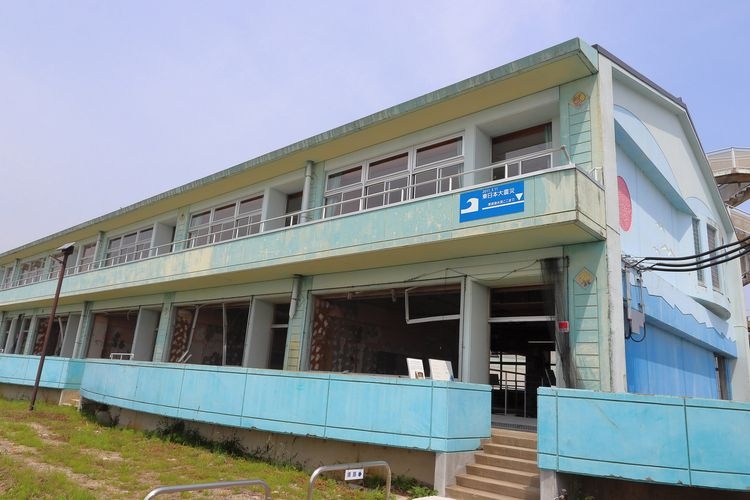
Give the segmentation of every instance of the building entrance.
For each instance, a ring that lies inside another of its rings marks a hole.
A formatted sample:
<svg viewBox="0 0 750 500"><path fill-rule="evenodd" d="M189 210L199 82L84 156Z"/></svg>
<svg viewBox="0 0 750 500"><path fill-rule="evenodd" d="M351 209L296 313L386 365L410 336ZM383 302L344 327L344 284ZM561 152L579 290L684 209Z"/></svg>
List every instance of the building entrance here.
<svg viewBox="0 0 750 500"><path fill-rule="evenodd" d="M555 345L555 335L554 296L550 287L532 287L496 289L491 291L490 344L490 384L492 388L492 414L525 418L537 418L536 393L538 387L556 385L557 359Z"/></svg>

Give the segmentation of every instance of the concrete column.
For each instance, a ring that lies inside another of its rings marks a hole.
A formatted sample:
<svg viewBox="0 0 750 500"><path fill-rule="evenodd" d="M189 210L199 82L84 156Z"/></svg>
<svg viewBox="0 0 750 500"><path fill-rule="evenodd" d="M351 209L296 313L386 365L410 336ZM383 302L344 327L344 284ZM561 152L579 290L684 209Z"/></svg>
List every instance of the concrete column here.
<svg viewBox="0 0 750 500"><path fill-rule="evenodd" d="M246 337L245 354L243 358L243 366L253 368L267 368L268 358L272 335L271 326L273 322L274 305L265 301L256 299L252 301L249 322L248 333Z"/></svg>
<svg viewBox="0 0 750 500"><path fill-rule="evenodd" d="M3 349L3 353L7 334L7 330L5 327L6 313L1 311L0 312L0 349Z"/></svg>
<svg viewBox="0 0 750 500"><path fill-rule="evenodd" d="M154 350L161 314L160 310L140 308L136 325L132 350L134 355L133 359L139 361L149 361L153 360Z"/></svg>
<svg viewBox="0 0 750 500"><path fill-rule="evenodd" d="M159 320L159 324L154 345L153 355L152 360L156 362L168 361L169 351L169 344L171 340L171 334L173 306L173 302L175 297L175 293L171 292L164 295L164 301Z"/></svg>
<svg viewBox="0 0 750 500"><path fill-rule="evenodd" d="M18 326L20 316L15 316L11 319L11 323L5 341L4 349L4 353L12 354L11 349L13 345L16 329Z"/></svg>
<svg viewBox="0 0 750 500"><path fill-rule="evenodd" d="M38 327L40 316L39 314L36 314L31 317L25 343L23 350L23 354L27 355L31 355L37 338L40 334L38 331ZM41 333L41 335L45 335L46 331Z"/></svg>
<svg viewBox="0 0 750 500"><path fill-rule="evenodd" d="M592 135L594 164L600 163L602 168L602 177L605 191L606 249L607 283L601 283L608 291L608 329L600 333L602 341L608 344L610 363L610 376L608 381L604 380L602 389L614 392L627 392L626 358L624 332L623 296L621 282L622 251L620 238L615 129L614 124L614 107L612 65L605 57L599 57L599 70L595 92L592 98Z"/></svg>
<svg viewBox="0 0 750 500"><path fill-rule="evenodd" d="M79 323L76 332L73 350L72 357L80 359L85 358L87 353L88 339L91 328L92 316L92 302L84 302L84 304Z"/></svg>
<svg viewBox="0 0 750 500"><path fill-rule="evenodd" d="M81 320L81 314L73 313L69 315L65 331L63 337L63 341L60 355L61 357L70 358L73 356L77 334Z"/></svg>
<svg viewBox="0 0 750 500"><path fill-rule="evenodd" d="M308 203L310 208L321 207L325 204L325 183L326 179L325 168L325 162L320 162L313 165L313 172L310 184L310 190ZM322 218L324 214L322 210L318 211L312 211L308 213L307 220L317 220Z"/></svg>
<svg viewBox="0 0 750 500"><path fill-rule="evenodd" d="M186 248L185 240L187 239L189 233L190 215L190 206L186 206L178 209L178 214L174 237L175 244L174 249L176 251L182 250Z"/></svg>
<svg viewBox="0 0 750 500"><path fill-rule="evenodd" d="M299 279L299 291L297 297L297 306L294 316L289 318L284 366L286 370L307 370L310 339L311 332L310 327L313 303L311 293L313 282L313 277L303 277Z"/></svg>
<svg viewBox="0 0 750 500"><path fill-rule="evenodd" d="M489 289L473 280L467 279L464 293L463 324L461 345L462 357L460 380L464 382L487 384L489 380L490 330L488 321L489 315Z"/></svg>

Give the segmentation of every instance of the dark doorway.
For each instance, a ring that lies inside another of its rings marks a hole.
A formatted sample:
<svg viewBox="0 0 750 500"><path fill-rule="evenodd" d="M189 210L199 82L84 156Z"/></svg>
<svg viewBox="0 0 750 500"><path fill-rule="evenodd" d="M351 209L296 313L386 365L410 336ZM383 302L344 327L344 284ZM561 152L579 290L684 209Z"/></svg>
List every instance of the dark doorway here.
<svg viewBox="0 0 750 500"><path fill-rule="evenodd" d="M537 414L536 393L538 387L556 385L555 314L554 298L551 287L535 286L491 290L490 312L490 383L493 387L492 402L492 413L529 418L535 418Z"/></svg>

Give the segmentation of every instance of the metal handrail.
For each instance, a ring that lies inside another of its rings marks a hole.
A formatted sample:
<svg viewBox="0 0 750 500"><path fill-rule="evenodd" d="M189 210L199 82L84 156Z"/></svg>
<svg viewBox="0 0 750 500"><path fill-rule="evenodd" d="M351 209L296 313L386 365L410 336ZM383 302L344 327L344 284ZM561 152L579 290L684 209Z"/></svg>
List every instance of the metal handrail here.
<svg viewBox="0 0 750 500"><path fill-rule="evenodd" d="M379 196L384 198L393 193L401 192L401 200L392 204L384 203L372 210L444 193L440 187L440 183L447 180L449 184L448 191L493 182L532 175L538 173L522 174L508 177L506 167L506 178L473 183L462 187L458 181L466 177L493 171L498 168L532 159L548 156L552 158L553 153L560 152L564 154L568 166L572 165L571 159L566 147L564 145L558 148L551 148L506 160L482 167L409 185L372 194L364 194L358 197L268 218L212 233L170 242L165 244L137 250L130 253L102 259L66 269L66 275L79 274L105 268L118 266L201 247L219 243L215 241L216 235L231 230L234 236L223 241L230 241L251 237L284 227L266 229L267 225L292 219L294 225L302 225L322 219L343 216L348 214L325 215L330 211L347 204L357 202L359 207L355 212L361 212L367 200ZM0 290L22 286L52 279L43 277L44 270L32 283L20 284L21 278L6 284L0 284ZM420 186L435 185L435 194L417 197L413 195ZM212 241L199 245L193 243L202 237ZM423 169L418 172L424 172L448 166L442 164L435 167ZM259 226L258 231L252 234L248 231L252 226ZM550 161L550 166L547 170L567 165L554 165L554 161ZM235 236L244 228L248 229L247 235ZM232 220L236 220L246 217L242 215ZM233 219L225 219L222 223L229 222ZM112 263L116 259L125 261ZM417 172L407 172L408 176ZM53 271L49 274L57 274Z"/></svg>
<svg viewBox="0 0 750 500"><path fill-rule="evenodd" d="M196 484L158 487L150 491L143 499L148 500L157 496L170 493L175 493L208 489L232 488L246 486L253 486L258 485L262 486L265 492L265 500L271 500L271 491L269 486L265 481L257 479L249 480L228 481Z"/></svg>
<svg viewBox="0 0 750 500"><path fill-rule="evenodd" d="M307 500L312 500L314 488L313 488L315 480L321 473L331 471L339 471L348 469L381 467L385 468L387 472L386 483L386 494L385 499L389 500L391 488L391 469L388 463L384 461L366 461L368 462L363 462L344 464L329 465L318 467L312 474L309 480Z"/></svg>

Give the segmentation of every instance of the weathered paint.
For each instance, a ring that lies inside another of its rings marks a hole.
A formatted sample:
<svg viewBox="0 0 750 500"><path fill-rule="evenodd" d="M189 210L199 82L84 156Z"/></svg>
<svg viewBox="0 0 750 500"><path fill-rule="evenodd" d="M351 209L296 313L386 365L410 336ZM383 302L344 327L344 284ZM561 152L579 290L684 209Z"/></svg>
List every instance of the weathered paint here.
<svg viewBox="0 0 750 500"><path fill-rule="evenodd" d="M46 357L40 380L40 387L55 389L79 389L85 365L84 360L75 360L67 358ZM27 355L14 355L0 354L0 383L30 386L34 385L40 357Z"/></svg>
<svg viewBox="0 0 750 500"><path fill-rule="evenodd" d="M364 268L373 267L377 260L360 258L363 253L388 255L386 263L403 263L405 258L416 259L414 249L423 245L438 245L447 256L490 253L533 248L540 244L541 233L533 238L524 238L519 231L543 230L545 246L601 239L603 230L603 194L600 186L575 168L565 168L545 172L526 178L526 208L524 212L469 222L459 223L459 191L414 200L410 202L313 222L226 242L66 277L62 292L69 302L105 288L110 291L149 286L165 289L183 280L209 280L213 286L224 284L221 276L265 272L264 279L338 268L342 260L332 265L331 258L356 257L354 265ZM18 303L50 300L55 283L47 281L0 292L0 303ZM322 261L333 267L324 268ZM580 213L585 206L587 213Z"/></svg>
<svg viewBox="0 0 750 500"><path fill-rule="evenodd" d="M538 394L539 426L538 460L540 468L569 473L689 486L742 490L750 489L750 435L746 432L750 425L750 403L658 396L603 393L590 391L540 387Z"/></svg>
<svg viewBox="0 0 750 500"><path fill-rule="evenodd" d="M296 372L174 364L87 360L81 388L82 397L103 403L164 416L289 434L306 435L339 440L443 452L468 451L478 448L482 439L490 435L490 387L485 385L373 376L360 376L310 372Z"/></svg>

